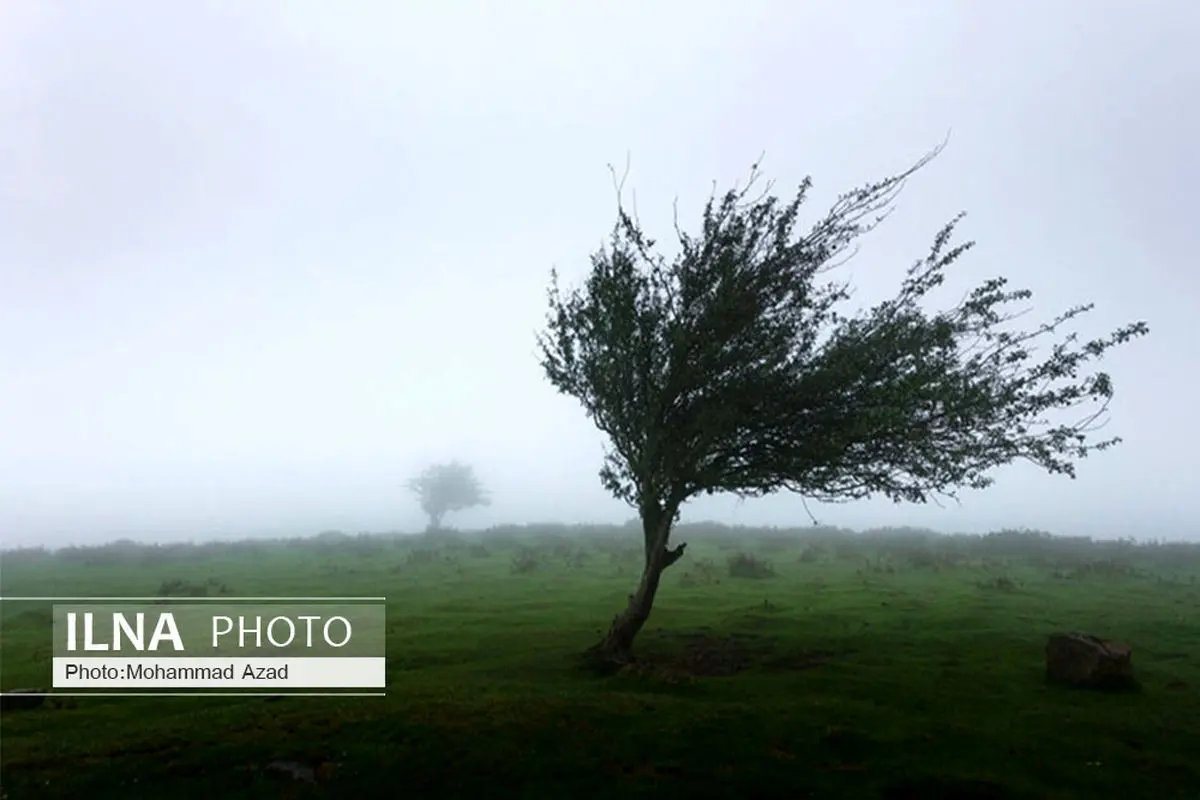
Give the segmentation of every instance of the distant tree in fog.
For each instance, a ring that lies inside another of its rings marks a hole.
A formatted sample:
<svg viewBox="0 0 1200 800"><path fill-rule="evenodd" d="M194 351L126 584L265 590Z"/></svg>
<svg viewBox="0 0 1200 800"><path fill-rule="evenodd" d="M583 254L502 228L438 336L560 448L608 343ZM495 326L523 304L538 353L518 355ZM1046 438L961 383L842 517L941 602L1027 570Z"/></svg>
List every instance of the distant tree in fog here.
<svg viewBox="0 0 1200 800"><path fill-rule="evenodd" d="M1075 461L1118 442L1091 438L1114 390L1108 374L1081 372L1111 348L1149 331L1140 321L1088 342L1063 329L1092 307L1080 305L1025 331L1010 324L1029 291L1007 289L1005 278L988 278L947 311L930 310L928 297L972 242L950 247L958 216L938 233L928 256L910 267L893 297L867 309L848 309L849 284L823 278L853 241L882 221L905 181L940 152L940 148L898 175L842 195L806 235L795 234L798 211L811 185L806 178L792 201L784 205L766 189L751 196L758 174L756 165L746 186L708 199L698 236L676 229L679 253L668 261L620 202L609 246L592 255L590 272L582 288L563 293L552 271L547 326L539 338L544 373L558 390L577 399L610 443L600 478L607 489L639 511L646 560L638 588L592 654L605 664L624 662L652 607L662 572L682 557L685 545L667 546L682 503L698 495L724 492L757 497L783 488L820 501L847 501L877 495L915 503L953 494L956 487L986 488L992 468L1020 459L1073 478ZM1086 404L1093 407L1066 423L1048 417ZM1043 337L1053 340L1035 357L1035 342Z"/></svg>
<svg viewBox="0 0 1200 800"><path fill-rule="evenodd" d="M407 487L417 495L421 508L429 517L428 531L440 530L445 514L489 504L489 500L471 466L455 461L449 463L430 465L418 475L408 481Z"/></svg>

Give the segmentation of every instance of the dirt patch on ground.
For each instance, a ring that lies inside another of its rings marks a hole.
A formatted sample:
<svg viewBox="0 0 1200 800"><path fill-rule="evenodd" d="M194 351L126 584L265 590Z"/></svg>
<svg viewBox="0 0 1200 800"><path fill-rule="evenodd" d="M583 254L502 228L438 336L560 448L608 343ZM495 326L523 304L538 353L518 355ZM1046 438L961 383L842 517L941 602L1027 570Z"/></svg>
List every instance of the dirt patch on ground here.
<svg viewBox="0 0 1200 800"><path fill-rule="evenodd" d="M742 638L703 635L693 637L684 643L681 653L669 664L676 670L698 677L712 677L733 675L747 668L760 659L755 647Z"/></svg>
<svg viewBox="0 0 1200 800"><path fill-rule="evenodd" d="M822 650L797 650L776 653L765 661L765 666L771 669L785 671L813 669L824 665L837 656L838 654L832 651Z"/></svg>

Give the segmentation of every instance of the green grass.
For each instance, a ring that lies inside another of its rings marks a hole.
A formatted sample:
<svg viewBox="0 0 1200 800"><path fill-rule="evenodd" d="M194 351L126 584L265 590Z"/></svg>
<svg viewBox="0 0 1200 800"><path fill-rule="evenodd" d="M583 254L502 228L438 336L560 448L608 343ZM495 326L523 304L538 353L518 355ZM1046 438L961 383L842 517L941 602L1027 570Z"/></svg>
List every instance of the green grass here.
<svg viewBox="0 0 1200 800"><path fill-rule="evenodd" d="M890 797L1200 797L1200 546L1099 543L1009 532L988 537L934 537L910 531L855 535L829 530L774 532L683 525L675 538L690 542L686 557L666 575L652 619L637 644L651 664L602 679L579 669L576 659L595 640L634 587L639 569L638 535L630 529L528 528L449 537L322 537L284 542L152 548L118 543L102 548L4 554L2 595L151 595L173 580L244 595L386 595L388 599L388 696L381 698L84 698L4 714L0 722L0 785L4 798L470 797L767 797L867 798ZM1043 646L1049 632L1081 629L1131 644L1141 692L1108 694L1050 688L1043 680ZM0 682L5 690L49 685L49 604L6 602L0 608ZM317 772L314 783L272 778L264 767L277 759L301 762ZM705 659L743 668L734 675L694 676ZM741 554L769 566L758 573L742 559L733 578L727 563Z"/></svg>

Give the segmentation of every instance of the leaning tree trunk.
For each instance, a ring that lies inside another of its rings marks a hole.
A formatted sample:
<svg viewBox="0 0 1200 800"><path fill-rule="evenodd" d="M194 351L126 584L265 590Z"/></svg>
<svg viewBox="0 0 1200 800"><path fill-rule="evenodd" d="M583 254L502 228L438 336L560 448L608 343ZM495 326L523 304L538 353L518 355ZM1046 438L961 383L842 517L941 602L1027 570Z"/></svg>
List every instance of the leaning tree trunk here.
<svg viewBox="0 0 1200 800"><path fill-rule="evenodd" d="M645 564L637 590L630 597L626 609L615 617L609 631L599 643L587 652L600 667L618 667L631 661L633 641L649 618L663 572L682 557L686 544L682 544L671 550L666 548L677 507L664 508L658 504L642 511L643 529L645 544Z"/></svg>

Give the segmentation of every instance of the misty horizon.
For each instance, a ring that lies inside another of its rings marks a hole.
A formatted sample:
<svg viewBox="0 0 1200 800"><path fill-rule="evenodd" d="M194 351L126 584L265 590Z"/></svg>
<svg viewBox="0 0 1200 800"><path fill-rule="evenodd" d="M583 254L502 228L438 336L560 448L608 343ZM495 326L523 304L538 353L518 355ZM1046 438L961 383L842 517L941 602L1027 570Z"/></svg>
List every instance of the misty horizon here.
<svg viewBox="0 0 1200 800"><path fill-rule="evenodd" d="M190 7L133 1L99 7L25 3L0 12L0 334L9 344L0 351L0 546L95 544L121 537L150 541L422 530L426 521L404 482L426 464L459 459L474 465L493 504L448 516L446 525L464 529L534 522L624 524L635 511L606 493L597 477L606 443L575 400L558 395L541 374L533 337L543 324L551 269L576 286L617 216L610 165L631 164L626 187L649 234L670 246L673 202L684 230L695 231L707 196L742 180L763 152L762 172L784 199L809 174L815 182L801 226L822 216L838 194L902 171L952 132L946 150L907 184L889 221L860 241L862 249L842 270L862 307L890 295L946 222L965 209L959 239L976 241L938 297L953 304L964 291L998 274L1033 292L1031 319L1046 320L1076 304L1096 303L1074 328L1083 340L1142 319L1152 332L1096 363L1116 387L1105 432L1125 441L1079 463L1076 481L1021 463L995 471L996 485L939 505L815 504L785 493L753 501L711 496L685 504L682 521L791 527L908 527L972 533L1025 528L1067 535L1200 540L1193 454L1200 449L1187 364L1200 364L1197 242L1185 193L1200 175L1200 124L1188 98L1200 95L1200 59L1191 43L1200 5L1151 3L1156 12L1105 1L1084 17L1070 4L809 4L704 2L650 9L630 1L566 8L514 2L502 13L477 1L418 9L371 3Z"/></svg>

